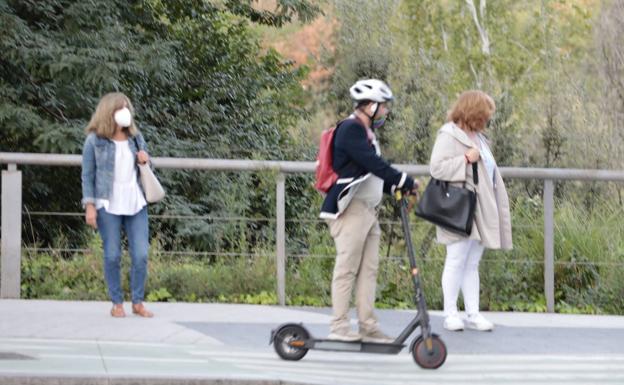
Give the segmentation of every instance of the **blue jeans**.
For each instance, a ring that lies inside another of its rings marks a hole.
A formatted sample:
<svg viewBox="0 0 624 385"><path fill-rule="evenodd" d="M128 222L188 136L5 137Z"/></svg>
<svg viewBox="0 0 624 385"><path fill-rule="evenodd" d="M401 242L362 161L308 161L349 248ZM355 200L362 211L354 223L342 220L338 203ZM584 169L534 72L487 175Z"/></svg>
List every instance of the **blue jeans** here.
<svg viewBox="0 0 624 385"><path fill-rule="evenodd" d="M97 220L98 230L103 241L105 278L107 283L109 296L114 304L122 304L123 296L121 288L121 232L123 227L127 236L131 261L130 282L132 303L142 303L144 296L144 289L147 273L147 260L149 244L149 235L147 205L141 211L131 216L109 214L102 208L97 211Z"/></svg>

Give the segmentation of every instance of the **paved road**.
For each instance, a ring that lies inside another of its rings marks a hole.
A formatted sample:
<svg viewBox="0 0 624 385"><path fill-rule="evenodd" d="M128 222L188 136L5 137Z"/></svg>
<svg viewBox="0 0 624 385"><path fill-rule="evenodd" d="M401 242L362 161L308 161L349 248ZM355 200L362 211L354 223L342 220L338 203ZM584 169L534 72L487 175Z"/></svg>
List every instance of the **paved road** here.
<svg viewBox="0 0 624 385"><path fill-rule="evenodd" d="M498 325L493 333L470 332L450 333L441 328L442 319L438 312L432 312L433 329L446 341L449 352L447 362L435 372L420 369L405 350L397 356L333 353L312 351L299 362L289 362L279 359L268 344L269 330L284 321L302 321L314 335L323 336L328 332L329 309L217 304L151 304L157 317L148 320L132 316L122 319L112 319L107 312L110 305L99 302L19 301L1 300L0 305L0 384L294 384L581 384L624 384L624 317L555 315L516 313L490 313L486 315ZM381 322L388 334L397 334L415 313L410 311L379 311Z"/></svg>

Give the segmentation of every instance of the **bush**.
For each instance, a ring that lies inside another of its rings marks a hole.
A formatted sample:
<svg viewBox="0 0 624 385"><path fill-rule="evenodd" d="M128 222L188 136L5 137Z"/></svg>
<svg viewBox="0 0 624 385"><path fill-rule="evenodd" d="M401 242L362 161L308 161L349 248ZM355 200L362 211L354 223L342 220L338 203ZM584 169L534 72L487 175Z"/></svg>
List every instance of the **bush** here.
<svg viewBox="0 0 624 385"><path fill-rule="evenodd" d="M591 207L591 214L585 206L562 202L556 209L556 267L555 271L556 311L565 313L624 314L624 281L622 277L621 252L624 248L619 234L624 233L624 225L620 220L623 209L607 204ZM219 302L265 304L277 304L274 251L273 240L246 256L223 256L172 255L162 251L156 238L151 245L146 295L148 301ZM480 266L481 286L481 306L482 310L544 312L546 308L543 287L543 211L539 200L522 198L513 202L514 249L509 252L486 250ZM49 298L79 300L107 300L107 295L102 270L101 241L94 235L88 246L92 253L69 256L47 253L30 253L25 256L22 265L22 296L26 298ZM286 267L287 305L330 306L334 247L324 223L301 224L295 230L305 241L292 242ZM413 290L405 248L398 222L382 223L383 231L376 304L380 308L413 308ZM421 220L412 220L412 235L426 301L431 309L442 309L441 275L444 263L445 248L435 243L433 227ZM130 259L124 254L122 267L127 273ZM128 278L124 273L123 288L128 293Z"/></svg>

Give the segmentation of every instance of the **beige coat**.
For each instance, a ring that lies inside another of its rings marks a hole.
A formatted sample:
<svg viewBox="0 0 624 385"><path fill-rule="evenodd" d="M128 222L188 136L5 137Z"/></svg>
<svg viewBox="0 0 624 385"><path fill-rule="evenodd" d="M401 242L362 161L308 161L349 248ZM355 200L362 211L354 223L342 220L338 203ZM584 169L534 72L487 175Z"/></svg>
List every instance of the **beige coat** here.
<svg viewBox="0 0 624 385"><path fill-rule="evenodd" d="M485 248L496 249L512 249L511 221L508 197L504 183L497 168L494 173L494 184L489 178L483 161L479 159L478 166L479 181L477 191L477 204L473 229L469 238L479 240ZM453 182L460 187L465 181L468 188L474 189L472 167L466 163L465 154L468 149L475 146L464 131L453 123L446 123L438 132L430 160L430 170L431 176L437 179ZM437 242L444 244L448 244L467 238L461 235L446 230L437 226Z"/></svg>

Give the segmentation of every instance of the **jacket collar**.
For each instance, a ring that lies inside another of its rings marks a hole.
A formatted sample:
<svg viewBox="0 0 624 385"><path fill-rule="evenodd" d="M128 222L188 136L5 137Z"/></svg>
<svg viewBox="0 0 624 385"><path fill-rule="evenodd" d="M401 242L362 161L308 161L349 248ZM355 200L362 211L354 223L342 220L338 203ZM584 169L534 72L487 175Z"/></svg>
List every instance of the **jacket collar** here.
<svg viewBox="0 0 624 385"><path fill-rule="evenodd" d="M111 142L111 140L105 137L101 137L96 134L94 134L94 135L95 144L98 146L106 145L107 143Z"/></svg>
<svg viewBox="0 0 624 385"><path fill-rule="evenodd" d="M104 145L111 143L113 143L113 140L109 138L103 137L97 136L99 135L94 134L95 139L95 144L99 146ZM131 147L133 146L136 147L135 136L128 135L128 141Z"/></svg>
<svg viewBox="0 0 624 385"><path fill-rule="evenodd" d="M441 133L443 132L448 134L463 144L469 147L474 147L475 145L465 132L454 123L452 122L448 122L442 126L439 131Z"/></svg>

